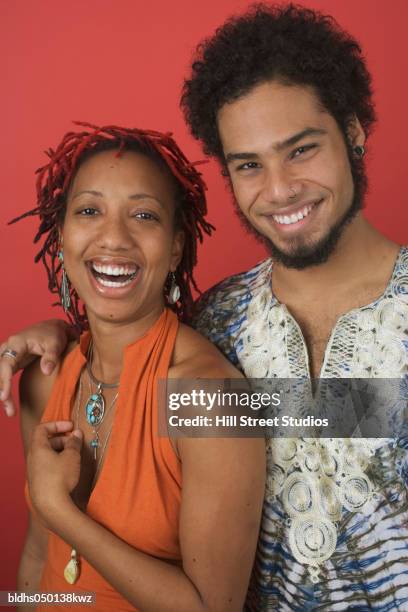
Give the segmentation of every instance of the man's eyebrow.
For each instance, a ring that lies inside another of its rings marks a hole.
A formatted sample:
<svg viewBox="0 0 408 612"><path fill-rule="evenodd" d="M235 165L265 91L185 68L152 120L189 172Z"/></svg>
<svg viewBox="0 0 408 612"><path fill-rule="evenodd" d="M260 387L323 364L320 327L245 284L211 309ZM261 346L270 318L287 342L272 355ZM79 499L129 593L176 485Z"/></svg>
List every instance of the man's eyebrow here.
<svg viewBox="0 0 408 612"><path fill-rule="evenodd" d="M232 161L241 160L250 160L257 159L259 154L247 152L242 152L240 153L228 153L225 158L226 164L228 164L232 162Z"/></svg>
<svg viewBox="0 0 408 612"><path fill-rule="evenodd" d="M285 140L281 142L274 144L272 148L278 152L294 145L300 141L304 138L308 136L316 136L328 134L326 130L319 128L305 128L305 129L297 133ZM252 152L238 152L236 153L228 153L225 158L227 164L237 160L255 160L260 156L256 153Z"/></svg>
<svg viewBox="0 0 408 612"><path fill-rule="evenodd" d="M273 148L279 151L292 146L297 143L304 138L308 136L316 136L323 135L327 134L327 131L321 128L307 128L295 134L284 141L275 144Z"/></svg>

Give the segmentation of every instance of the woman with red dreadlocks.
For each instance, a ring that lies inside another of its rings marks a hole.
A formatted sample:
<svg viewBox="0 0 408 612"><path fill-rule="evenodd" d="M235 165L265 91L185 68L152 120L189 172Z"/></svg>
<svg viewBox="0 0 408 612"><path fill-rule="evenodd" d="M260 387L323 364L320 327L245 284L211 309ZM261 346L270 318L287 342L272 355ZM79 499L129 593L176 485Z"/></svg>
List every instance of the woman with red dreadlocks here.
<svg viewBox="0 0 408 612"><path fill-rule="evenodd" d="M21 380L22 428L27 457L27 496L31 510L29 528L19 570L18 588L25 591L68 592L96 592L97 611L129 610L166 611L242 610L254 556L263 494L264 446L261 439L180 438L158 437L158 379L236 378L237 373L210 343L176 318L187 318L192 304L193 267L196 261L196 244L212 228L206 221L205 187L195 167L189 163L170 136L156 132L81 124L83 132L67 134L57 149L48 151L50 162L38 171L38 207L22 216L39 215L40 225L35 241L44 240L37 258L45 263L51 291L59 293L62 306L82 334L80 343L71 345L57 371L51 377L43 375L37 361L26 369Z"/></svg>

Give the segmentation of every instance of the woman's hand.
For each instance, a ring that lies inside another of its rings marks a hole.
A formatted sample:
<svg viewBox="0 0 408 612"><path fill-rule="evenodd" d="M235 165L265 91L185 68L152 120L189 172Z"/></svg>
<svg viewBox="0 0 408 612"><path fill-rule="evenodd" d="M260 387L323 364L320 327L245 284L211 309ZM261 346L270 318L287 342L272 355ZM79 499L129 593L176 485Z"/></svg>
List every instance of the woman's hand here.
<svg viewBox="0 0 408 612"><path fill-rule="evenodd" d="M30 496L33 507L46 524L51 527L58 522L59 513L64 511L67 505L72 503L70 494L79 482L81 463L81 452L83 436L81 430L72 430L73 426L72 421L55 421L40 424L34 428L27 458L27 476Z"/></svg>
<svg viewBox="0 0 408 612"><path fill-rule="evenodd" d="M14 403L11 393L11 381L13 376L18 370L27 366L37 357L41 357L41 369L43 373L49 375L54 371L55 367L69 340L78 339L72 327L62 320L54 319L48 321L44 321L29 327L11 336L0 345L0 398L3 402L5 411L8 416L12 416L16 413ZM3 354L7 349L16 355Z"/></svg>

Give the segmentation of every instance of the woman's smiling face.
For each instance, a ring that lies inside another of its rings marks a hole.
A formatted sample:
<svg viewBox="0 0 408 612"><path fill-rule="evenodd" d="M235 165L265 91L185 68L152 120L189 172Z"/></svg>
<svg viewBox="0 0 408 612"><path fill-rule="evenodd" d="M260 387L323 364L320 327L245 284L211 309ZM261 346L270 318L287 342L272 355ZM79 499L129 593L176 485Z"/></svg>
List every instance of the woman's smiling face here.
<svg viewBox="0 0 408 612"><path fill-rule="evenodd" d="M183 233L175 229L175 185L169 174L154 161L146 155L132 151L123 151L119 157L117 149L97 153L82 163L75 176L69 191L62 235L65 268L70 281L85 305L90 324L95 318L118 323L132 322L162 309L164 304L163 289L168 273L176 269L182 255Z"/></svg>

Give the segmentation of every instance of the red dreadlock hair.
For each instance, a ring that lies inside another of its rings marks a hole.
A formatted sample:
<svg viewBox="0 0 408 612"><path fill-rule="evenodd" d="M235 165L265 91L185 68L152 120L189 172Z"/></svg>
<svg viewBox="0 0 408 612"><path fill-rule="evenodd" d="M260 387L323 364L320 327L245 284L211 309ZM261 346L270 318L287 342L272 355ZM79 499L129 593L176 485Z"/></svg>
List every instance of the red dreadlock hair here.
<svg viewBox="0 0 408 612"><path fill-rule="evenodd" d="M203 242L204 233L210 236L214 227L205 220L207 209L205 194L206 186L194 164L189 162L169 133L163 134L156 131L124 128L115 126L98 127L84 122L74 122L75 124L89 129L91 131L73 132L67 133L55 151L50 148L45 152L50 159L49 163L35 171L38 176L36 184L37 200L37 207L10 221L13 223L29 216L39 215L40 225L34 240L35 244L45 235L43 246L34 259L36 263L41 260L45 266L48 276L48 287L52 293L60 293L62 265L58 258L60 246L60 236L59 231L65 214L67 193L77 170L82 162L93 154L106 149L118 149L118 155L128 149L137 151L149 157L169 172L178 186L178 194L175 213L177 228L184 231L185 241L182 258L175 274L181 295L178 303L171 306L182 320L188 320L191 314L193 304L192 287L200 293L193 276L193 269L197 261L197 241ZM72 323L82 329L87 328L87 316L74 289L70 286L71 306L68 315ZM168 286L164 290L167 295Z"/></svg>

